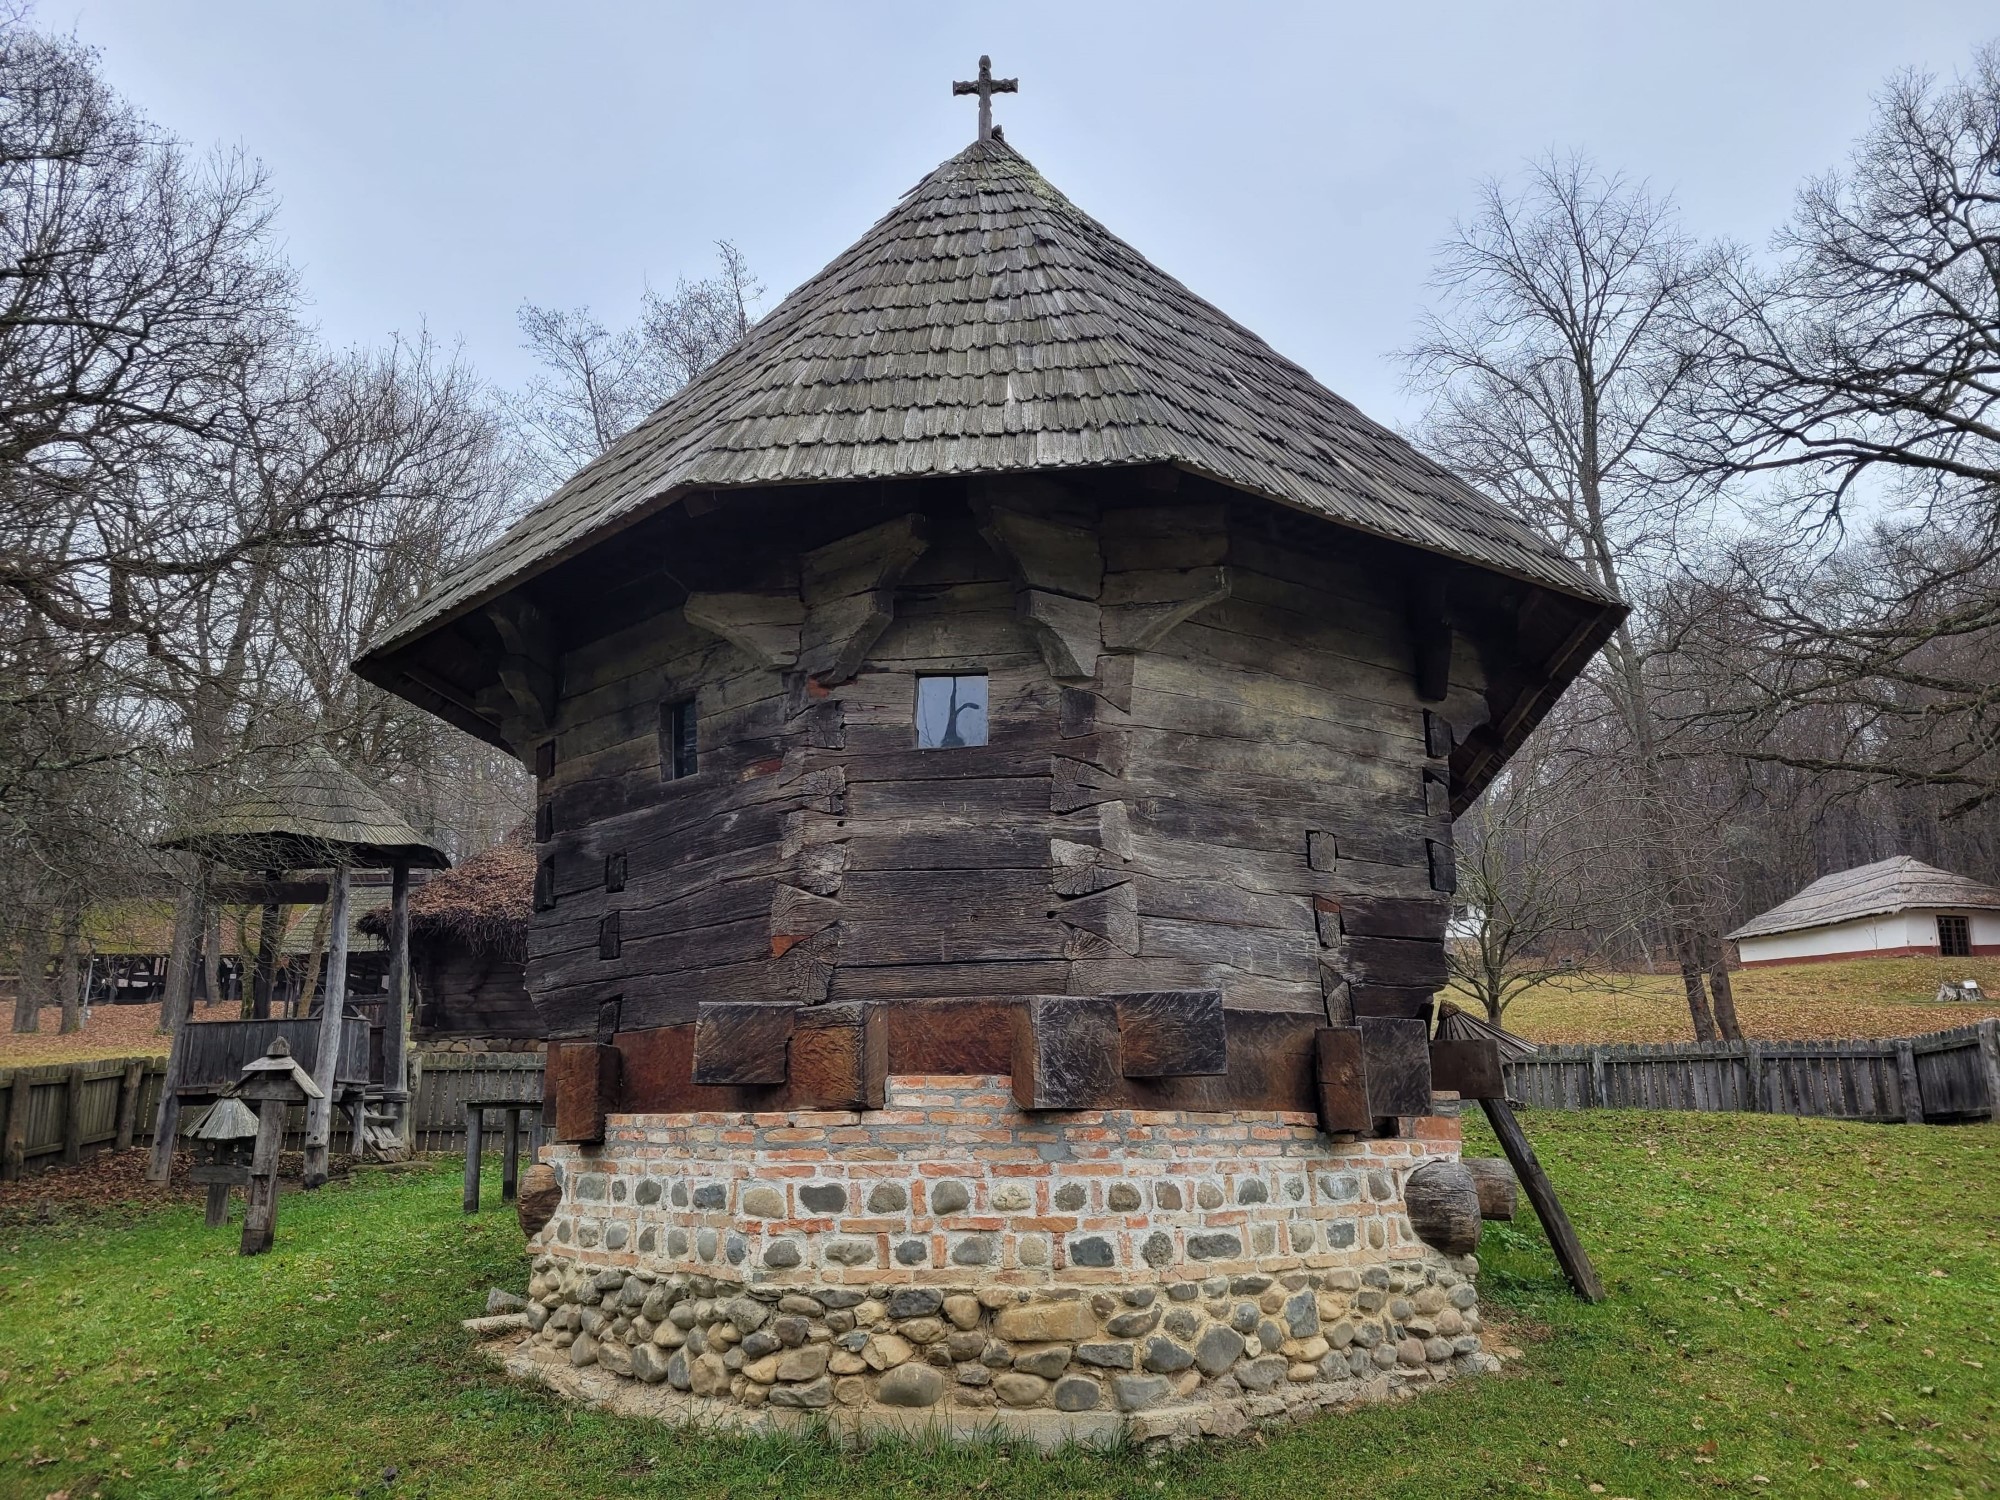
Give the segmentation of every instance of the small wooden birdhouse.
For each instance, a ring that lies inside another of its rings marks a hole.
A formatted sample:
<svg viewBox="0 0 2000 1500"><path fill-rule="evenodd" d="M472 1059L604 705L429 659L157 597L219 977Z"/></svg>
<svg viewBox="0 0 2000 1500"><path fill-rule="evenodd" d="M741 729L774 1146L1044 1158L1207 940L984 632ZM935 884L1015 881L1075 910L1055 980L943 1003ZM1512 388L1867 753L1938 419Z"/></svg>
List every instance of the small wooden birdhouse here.
<svg viewBox="0 0 2000 1500"><path fill-rule="evenodd" d="M278 1161L290 1108L325 1096L310 1074L292 1058L288 1041L281 1036L273 1040L266 1054L246 1064L235 1095L256 1107L257 1128L254 1151L249 1168L246 1215L240 1253L248 1256L269 1249L275 1232Z"/></svg>
<svg viewBox="0 0 2000 1500"><path fill-rule="evenodd" d="M184 1134L192 1144L196 1159L189 1179L207 1187L205 1224L212 1229L226 1222L228 1197L231 1186L248 1186L258 1122L257 1114L237 1097L223 1097L189 1125Z"/></svg>

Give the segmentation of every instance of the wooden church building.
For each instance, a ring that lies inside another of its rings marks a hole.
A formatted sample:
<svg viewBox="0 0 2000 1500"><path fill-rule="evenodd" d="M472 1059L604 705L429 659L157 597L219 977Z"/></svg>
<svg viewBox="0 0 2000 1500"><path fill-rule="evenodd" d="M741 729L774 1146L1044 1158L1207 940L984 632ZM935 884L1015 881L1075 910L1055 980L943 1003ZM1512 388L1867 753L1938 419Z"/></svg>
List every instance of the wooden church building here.
<svg viewBox="0 0 2000 1500"><path fill-rule="evenodd" d="M1429 1039L1453 877L1452 819L1494 775L1623 613L1533 530L1332 393L1076 208L996 133L981 133L713 366L403 618L356 670L533 766L539 786L527 981L552 1043L553 1175L517 1370L641 1409L770 1421L774 1413L1076 1436L1203 1431L1373 1397L1484 1363L1469 1263L1415 1238L1405 1188L1457 1153L1457 1120L1433 1113L1434 1089L1491 1087L1491 1059Z"/></svg>

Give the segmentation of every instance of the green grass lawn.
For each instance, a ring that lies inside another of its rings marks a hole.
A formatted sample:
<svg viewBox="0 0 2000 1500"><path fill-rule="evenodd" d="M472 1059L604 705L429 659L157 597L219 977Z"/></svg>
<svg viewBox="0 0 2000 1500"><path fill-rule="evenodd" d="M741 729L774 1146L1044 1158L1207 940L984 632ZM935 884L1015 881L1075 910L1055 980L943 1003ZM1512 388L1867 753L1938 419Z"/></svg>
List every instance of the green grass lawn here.
<svg viewBox="0 0 2000 1500"><path fill-rule="evenodd" d="M520 1288L526 1270L510 1213L459 1214L456 1169L362 1175L312 1196L285 1198L276 1252L246 1261L233 1255L237 1228L207 1233L193 1207L0 1229L0 1495L165 1496L790 1496L1363 1496L1405 1500L1520 1494L1852 1496L1990 1495L2000 1484L2000 1128L1906 1129L1744 1116L1540 1113L1526 1120L1604 1273L1612 1299L1593 1309L1568 1299L1533 1221L1488 1228L1481 1281L1489 1310L1526 1355L1508 1374L1238 1444L1164 1458L885 1446L853 1456L808 1441L711 1439L575 1409L473 1364L457 1319L479 1311L488 1284Z"/></svg>

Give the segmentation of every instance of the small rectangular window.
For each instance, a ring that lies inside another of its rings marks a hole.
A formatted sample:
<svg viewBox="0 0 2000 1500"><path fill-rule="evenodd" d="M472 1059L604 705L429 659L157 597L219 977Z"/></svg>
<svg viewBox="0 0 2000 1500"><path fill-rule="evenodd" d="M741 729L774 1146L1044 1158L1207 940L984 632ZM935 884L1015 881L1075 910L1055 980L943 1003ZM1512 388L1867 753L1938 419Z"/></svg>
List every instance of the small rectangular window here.
<svg viewBox="0 0 2000 1500"><path fill-rule="evenodd" d="M622 937L620 913L613 911L600 919L598 934L599 958L607 960L620 957L622 949Z"/></svg>
<svg viewBox="0 0 2000 1500"><path fill-rule="evenodd" d="M663 780L681 779L695 775L698 767L697 742L697 704L693 697L661 705L659 734Z"/></svg>
<svg viewBox="0 0 2000 1500"><path fill-rule="evenodd" d="M987 744L988 678L983 674L921 676L917 680L916 715L918 748L955 748Z"/></svg>
<svg viewBox="0 0 2000 1500"><path fill-rule="evenodd" d="M555 888L555 862L552 857L539 860L534 888L534 909L539 912L551 909L556 905Z"/></svg>
<svg viewBox="0 0 2000 1500"><path fill-rule="evenodd" d="M1940 915L1937 919L1940 955L1944 957L1970 957L1971 953L1969 918L1961 915Z"/></svg>
<svg viewBox="0 0 2000 1500"><path fill-rule="evenodd" d="M623 891L626 885L627 859L623 851L604 856L604 885L607 892L612 893Z"/></svg>

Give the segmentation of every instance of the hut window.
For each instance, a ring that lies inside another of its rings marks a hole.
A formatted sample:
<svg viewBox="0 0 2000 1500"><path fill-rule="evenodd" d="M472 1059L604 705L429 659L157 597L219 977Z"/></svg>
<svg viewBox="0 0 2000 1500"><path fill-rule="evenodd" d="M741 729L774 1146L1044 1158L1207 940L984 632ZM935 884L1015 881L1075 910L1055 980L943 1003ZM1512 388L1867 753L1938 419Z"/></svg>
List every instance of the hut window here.
<svg viewBox="0 0 2000 1500"><path fill-rule="evenodd" d="M604 883L606 891L614 893L625 889L627 860L623 851L606 855L604 859Z"/></svg>
<svg viewBox="0 0 2000 1500"><path fill-rule="evenodd" d="M983 674L920 676L917 680L916 711L918 748L954 748L987 744L988 678Z"/></svg>
<svg viewBox="0 0 2000 1500"><path fill-rule="evenodd" d="M1969 918L1962 915L1940 915L1937 919L1940 955L1944 957L1970 957L1971 953Z"/></svg>
<svg viewBox="0 0 2000 1500"><path fill-rule="evenodd" d="M694 776L697 770L697 701L691 697L661 705L660 742L663 779L673 780Z"/></svg>
<svg viewBox="0 0 2000 1500"><path fill-rule="evenodd" d="M555 860L551 857L539 860L534 888L534 910L541 911L552 909L556 905L555 888Z"/></svg>

